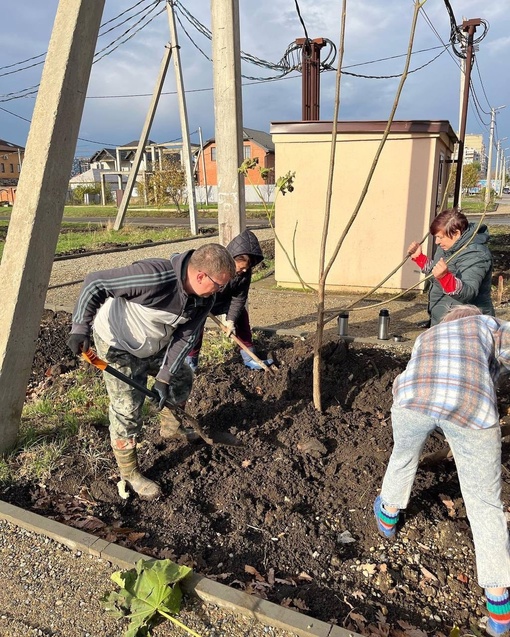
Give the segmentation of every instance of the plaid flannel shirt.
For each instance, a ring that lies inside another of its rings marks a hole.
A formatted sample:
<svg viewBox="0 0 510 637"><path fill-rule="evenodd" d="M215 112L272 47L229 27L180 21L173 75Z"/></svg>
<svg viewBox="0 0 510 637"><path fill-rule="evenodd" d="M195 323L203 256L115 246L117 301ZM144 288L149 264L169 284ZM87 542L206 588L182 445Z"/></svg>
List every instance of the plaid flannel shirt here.
<svg viewBox="0 0 510 637"><path fill-rule="evenodd" d="M444 419L464 427L477 429L490 427L499 423L496 392L496 384L501 371L510 371L510 322L504 322L487 315L477 315L435 325L417 338L407 368L395 379L393 387L394 405L418 411L435 418Z"/></svg>

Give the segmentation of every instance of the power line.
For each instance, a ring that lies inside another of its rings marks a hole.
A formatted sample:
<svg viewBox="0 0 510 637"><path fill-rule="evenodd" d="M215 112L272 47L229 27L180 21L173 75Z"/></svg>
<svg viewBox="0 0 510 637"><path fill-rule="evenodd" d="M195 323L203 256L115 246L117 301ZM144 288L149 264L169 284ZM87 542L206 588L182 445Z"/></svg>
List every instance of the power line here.
<svg viewBox="0 0 510 637"><path fill-rule="evenodd" d="M402 75L402 73L390 75L382 76L369 75L359 74L354 73L345 71L342 69L341 73L344 75L354 76L355 77L369 79L389 79L400 78ZM408 75L414 73L422 69L431 64L441 56L448 48L444 48L440 53L430 60L422 65L412 70L408 71Z"/></svg>
<svg viewBox="0 0 510 637"><path fill-rule="evenodd" d="M137 34L165 10L164 8L151 17L137 29L133 31L134 28L141 23L158 7L160 0L155 0L150 6L143 9L144 15L136 22L114 40L94 54L94 58L93 65L114 51ZM31 95L36 94L39 84L33 86L0 96L0 102L10 101ZM118 42L117 46L112 46L117 43Z"/></svg>
<svg viewBox="0 0 510 637"><path fill-rule="evenodd" d="M491 104L489 100L488 99L482 79L479 67L475 56L475 66L479 77L482 90L483 93L489 107L490 108L491 108ZM490 112L487 112L483 111L485 114L490 115Z"/></svg>
<svg viewBox="0 0 510 637"><path fill-rule="evenodd" d="M98 37L101 37L118 28L147 9L146 7L118 24L103 32L99 32ZM45 52L22 61L1 67L0 66L0 71L6 69L21 65L46 56L46 52ZM0 77L1 77L17 73L42 65L44 61L43 59L28 66L4 73L0 73ZM101 25L101 28L113 22L141 4L147 0L139 0L138 2L108 21ZM155 7L161 0L151 0Z"/></svg>

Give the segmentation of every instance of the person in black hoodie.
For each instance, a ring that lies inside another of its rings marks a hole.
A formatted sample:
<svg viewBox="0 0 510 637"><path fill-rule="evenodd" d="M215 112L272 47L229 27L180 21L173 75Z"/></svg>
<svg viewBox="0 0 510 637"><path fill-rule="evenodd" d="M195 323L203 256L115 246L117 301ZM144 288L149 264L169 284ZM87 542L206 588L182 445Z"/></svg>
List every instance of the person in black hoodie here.
<svg viewBox="0 0 510 637"><path fill-rule="evenodd" d="M236 266L236 276L232 278L222 291L218 292L211 313L216 316L223 316L223 322L227 330L227 336L234 333L244 345L254 352L254 347L248 313L246 307L252 274L252 268L261 262L264 257L258 240L255 234L247 229L237 236L228 244L226 249L234 259ZM186 361L195 372L198 366L198 361L203 339L203 326L201 331L198 335L193 348L188 353ZM252 370L260 370L264 369L245 352L241 348L240 353L245 365ZM269 359L264 363L272 365L273 360Z"/></svg>

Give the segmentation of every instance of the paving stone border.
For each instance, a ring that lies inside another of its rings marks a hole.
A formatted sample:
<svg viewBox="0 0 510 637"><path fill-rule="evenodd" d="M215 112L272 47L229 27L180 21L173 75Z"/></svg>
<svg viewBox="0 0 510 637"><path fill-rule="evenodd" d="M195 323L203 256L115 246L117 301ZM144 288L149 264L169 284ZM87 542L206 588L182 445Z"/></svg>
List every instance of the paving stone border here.
<svg viewBox="0 0 510 637"><path fill-rule="evenodd" d="M184 591L189 595L193 595L205 602L254 619L265 625L275 627L295 634L301 637L362 637L361 635L283 607L273 603L245 593L209 579L196 573L193 573L180 583ZM0 501L0 518L24 529L49 538L73 550L77 550L105 560L125 570L133 568L140 559L148 560L150 557L74 528L25 510L6 502Z"/></svg>

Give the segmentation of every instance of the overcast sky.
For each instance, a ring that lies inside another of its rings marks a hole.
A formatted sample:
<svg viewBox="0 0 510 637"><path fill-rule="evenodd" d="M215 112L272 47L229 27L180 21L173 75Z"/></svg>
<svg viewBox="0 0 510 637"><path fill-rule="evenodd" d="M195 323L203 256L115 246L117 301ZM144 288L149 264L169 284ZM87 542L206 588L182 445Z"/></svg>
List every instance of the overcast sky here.
<svg viewBox="0 0 510 637"><path fill-rule="evenodd" d="M82 121L76 155L89 156L101 148L125 144L139 138L156 81L165 45L170 39L165 5L151 0L106 0ZM9 3L2 35L0 114L0 138L25 146L35 99L35 87L39 82L58 4L57 0L23 0ZM449 45L451 21L443 0L427 0L418 21L411 70L431 63L408 76L395 119L449 120L455 132L459 128L460 63ZM457 25L464 19L482 18L490 27L479 45L471 77L476 99L471 98L466 133L481 133L488 143L491 107L507 106L497 114L495 137L510 157L510 84L508 73L510 54L510 12L507 2L484 2L472 0L449 0ZM239 0L242 52L271 63L278 63L289 45L306 34L311 38L326 37L339 47L342 0L297 0L304 26L299 19L295 0ZM414 6L413 0L348 0L343 70L373 77L399 74L404 66ZM175 10L186 31L177 23L191 140L198 143L199 126L205 140L214 135L211 42L199 30L211 28L210 0L179 0L198 23L187 19L178 5ZM270 122L301 120L301 77L296 71L279 81L265 82L259 80L281 74L277 71L243 61L242 68L243 78L243 126L269 132ZM399 79L373 79L343 75L339 120L385 120L389 117ZM173 67L171 63L150 136L157 143L181 138ZM321 74L321 120L332 120L336 73L332 71ZM476 37L483 36L484 26L477 28Z"/></svg>

